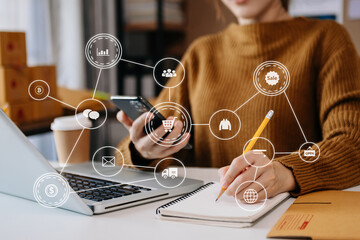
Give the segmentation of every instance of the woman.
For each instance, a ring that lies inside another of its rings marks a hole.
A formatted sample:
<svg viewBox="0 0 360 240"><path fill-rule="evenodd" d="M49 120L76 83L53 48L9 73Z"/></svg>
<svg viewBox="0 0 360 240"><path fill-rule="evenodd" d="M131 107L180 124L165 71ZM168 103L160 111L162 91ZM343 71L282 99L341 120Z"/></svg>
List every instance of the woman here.
<svg viewBox="0 0 360 240"><path fill-rule="evenodd" d="M265 197L264 191L254 184L240 184L246 181L254 179L265 187L268 198L288 190L295 196L318 190L331 189L341 189L360 184L360 66L358 56L349 36L343 27L332 21L324 21L290 17L286 10L287 1L275 0L221 0L237 18L239 24L232 24L220 33L200 38L191 45L182 60L186 70L186 78L180 86L171 91L171 100L190 110L193 123L208 123L212 114L220 109L236 109L248 100L252 99L236 112L241 117L242 128L239 134L229 141L222 141L214 137L206 126L194 126L191 139L194 147L183 160L185 164L206 167L222 167L219 171L221 182L227 194L241 196L245 189L252 188L259 192L259 200ZM117 117L130 132L130 138L121 144L121 149L126 152L126 160L138 165L154 165L160 158L187 151L182 149L190 138L175 146L161 146L154 143L143 132L145 115L133 122L121 111ZM275 114L261 136L270 140L276 148L276 152L286 152L297 151L304 142L315 142L322 151L318 160L310 163L301 160L298 154L279 155L272 161L268 157L251 151L246 154L246 162L242 154L244 145L253 135L269 109L273 109ZM285 94L270 97L257 93L252 80L253 71L259 64L269 60L279 61L286 66L291 74L291 82ZM168 102L168 90L163 90L156 102ZM178 133L182 127L182 122L176 121L173 133ZM249 167L249 162L254 165L267 165L262 168Z"/></svg>

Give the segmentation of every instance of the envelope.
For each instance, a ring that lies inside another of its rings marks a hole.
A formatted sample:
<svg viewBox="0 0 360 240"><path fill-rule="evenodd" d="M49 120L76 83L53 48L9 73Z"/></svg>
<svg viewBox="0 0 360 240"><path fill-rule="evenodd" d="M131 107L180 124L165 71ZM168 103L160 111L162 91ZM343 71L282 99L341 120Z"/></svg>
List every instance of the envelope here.
<svg viewBox="0 0 360 240"><path fill-rule="evenodd" d="M360 229L359 225L360 221L360 192L341 191L331 190L329 191L321 191L308 194L299 197L290 207L279 220L267 236L271 238L292 238L331 239L359 239L360 233Z"/></svg>
<svg viewBox="0 0 360 240"><path fill-rule="evenodd" d="M102 167L115 167L115 157L113 156L102 156Z"/></svg>

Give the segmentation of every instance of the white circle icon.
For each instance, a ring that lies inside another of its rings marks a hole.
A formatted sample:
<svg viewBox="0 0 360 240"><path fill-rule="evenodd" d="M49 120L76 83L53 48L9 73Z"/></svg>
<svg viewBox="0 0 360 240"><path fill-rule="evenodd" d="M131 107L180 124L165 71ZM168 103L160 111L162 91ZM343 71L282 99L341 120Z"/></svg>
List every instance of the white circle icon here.
<svg viewBox="0 0 360 240"><path fill-rule="evenodd" d="M123 168L124 162L124 157L121 151L116 148L112 146L104 146L100 148L93 154L92 161L92 165L94 170L100 175L106 177L113 177L120 173ZM115 164L119 161L120 165Z"/></svg>
<svg viewBox="0 0 360 240"><path fill-rule="evenodd" d="M180 85L183 81L185 77L185 69L182 63L178 60L174 58L168 57L162 59L156 63L153 69L153 76L155 80L158 85L164 88L174 88ZM175 82L170 85L166 85L170 79L174 79ZM182 66L179 69L178 66Z"/></svg>
<svg viewBox="0 0 360 240"><path fill-rule="evenodd" d="M258 91L264 95L269 96L276 96L284 92L288 87L290 83L290 74L286 66L281 63L277 61L267 61L260 64L255 70L253 74L253 81L254 85Z"/></svg>
<svg viewBox="0 0 360 240"><path fill-rule="evenodd" d="M243 198L246 203L251 204L255 203L258 199L258 192L257 194L256 190L252 189L247 189L243 194Z"/></svg>
<svg viewBox="0 0 360 240"><path fill-rule="evenodd" d="M186 169L183 163L179 160L175 158L169 157L161 160L157 163L154 169L154 173L155 179L159 185L165 188L175 188L181 185L184 181L186 177Z"/></svg>
<svg viewBox="0 0 360 240"><path fill-rule="evenodd" d="M41 86L36 86L35 89L35 94L40 95L44 92L44 88Z"/></svg>
<svg viewBox="0 0 360 240"><path fill-rule="evenodd" d="M220 140L228 140L232 139L237 136L237 135L240 131L241 127L241 122L239 117L234 111L226 109L222 109L217 111L210 117L209 124L209 129L213 136Z"/></svg>
<svg viewBox="0 0 360 240"><path fill-rule="evenodd" d="M56 173L48 173L40 176L35 182L33 188L33 192L35 200L40 204L45 207L50 208L54 208L59 207L64 204L67 200L69 196L70 192L70 188L67 182L60 174Z"/></svg>
<svg viewBox="0 0 360 240"><path fill-rule="evenodd" d="M106 33L101 33L92 37L87 43L85 49L85 55L90 64L97 68L104 69L110 68L116 65L120 61L122 54L122 47L120 43L117 38L110 34Z"/></svg>
<svg viewBox="0 0 360 240"><path fill-rule="evenodd" d="M83 101L77 106L75 113L76 119L77 121L83 128L93 130L99 128L106 122L107 118L107 109L105 105L100 101L96 99L87 99ZM89 126L84 124L84 121L82 121L81 117L84 117L95 121L93 126L89 128ZM94 120L98 120L101 115L103 116L103 119L96 121ZM96 110L92 110L91 108L87 108L90 106L94 109L98 109ZM79 115L78 113L83 113ZM85 109L86 110L81 110L81 109Z"/></svg>
<svg viewBox="0 0 360 240"><path fill-rule="evenodd" d="M46 186L45 189L45 194L49 197L55 197L57 195L58 191L58 190L57 186L53 184L50 184Z"/></svg>
<svg viewBox="0 0 360 240"><path fill-rule="evenodd" d="M257 211L264 207L267 200L267 192L264 186L260 183L256 181L246 181L242 183L241 183L236 190L235 193L234 197L237 204L240 208L246 211L251 211L249 212ZM260 191L264 191L265 195L265 199L261 201L261 204L257 205L259 204L253 205L258 201L259 193ZM249 188L245 187L245 189L240 188L244 185L248 186L252 186L252 188ZM242 198L244 202L241 202L240 197ZM242 189L241 191L239 190Z"/></svg>
<svg viewBox="0 0 360 240"><path fill-rule="evenodd" d="M298 154L302 161L309 163L312 163L318 160L320 156L320 148L316 143L312 142L305 142L300 146Z"/></svg>
<svg viewBox="0 0 360 240"><path fill-rule="evenodd" d="M33 80L29 85L28 90L29 96L33 99L37 101L41 101L47 98L50 94L50 88L48 84L48 83L43 80Z"/></svg>
<svg viewBox="0 0 360 240"><path fill-rule="evenodd" d="M152 141L157 144L161 146L169 147L181 144L181 143L187 139L182 137L187 133L191 131L192 125L190 114L188 112L184 107L176 103L172 102L165 102L158 104L151 109L146 116L145 121L145 131ZM158 118L151 119L151 114L149 113L153 113L155 115L160 114L164 116L172 116L176 115L177 117L170 119L162 120L161 122L157 122ZM173 135L172 130L176 121L182 121L183 126L179 134ZM165 129L162 132L154 131L161 126Z"/></svg>
<svg viewBox="0 0 360 240"><path fill-rule="evenodd" d="M274 146L268 139L261 137L257 137L252 139L251 139L246 142L243 148L243 155L245 160L250 166L255 167L261 168L266 166L270 164L273 160L275 156L275 150ZM247 153L244 153L246 148L250 143L253 139L257 141L256 142L253 147L253 149L251 152L255 154L255 155L259 154L260 158L262 156L268 156L270 159L270 161L262 165L254 165L247 156Z"/></svg>

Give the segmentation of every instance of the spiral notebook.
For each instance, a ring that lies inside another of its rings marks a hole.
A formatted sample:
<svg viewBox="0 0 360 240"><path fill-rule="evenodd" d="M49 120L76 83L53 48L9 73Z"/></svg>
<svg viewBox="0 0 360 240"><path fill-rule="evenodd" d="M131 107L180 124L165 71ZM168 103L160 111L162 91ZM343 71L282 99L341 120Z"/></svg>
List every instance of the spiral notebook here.
<svg viewBox="0 0 360 240"><path fill-rule="evenodd" d="M187 222L210 225L232 227L249 227L253 225L255 221L268 212L288 197L290 193L283 193L276 196L263 202L252 204L239 203L240 207L234 197L227 196L224 194L216 203L215 201L220 188L220 183L209 182L198 189L157 208L156 213L159 218L169 220Z"/></svg>

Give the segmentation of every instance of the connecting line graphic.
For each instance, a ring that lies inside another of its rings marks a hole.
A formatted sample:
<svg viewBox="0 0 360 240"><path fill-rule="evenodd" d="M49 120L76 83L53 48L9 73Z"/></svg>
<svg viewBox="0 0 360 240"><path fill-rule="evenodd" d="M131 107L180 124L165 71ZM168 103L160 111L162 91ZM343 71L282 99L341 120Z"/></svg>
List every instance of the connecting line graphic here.
<svg viewBox="0 0 360 240"><path fill-rule="evenodd" d="M239 107L235 110L233 111L235 112L239 110L240 109L251 100L260 93L258 92L255 94L245 102Z"/></svg>
<svg viewBox="0 0 360 240"><path fill-rule="evenodd" d="M288 97L285 91L284 94L287 100L290 107L295 118L299 127L306 142L308 142L308 141L301 126L297 117L292 106Z"/></svg>
<svg viewBox="0 0 360 240"><path fill-rule="evenodd" d="M123 164L123 166L129 167L133 167L144 168L155 169L155 167L146 166L134 165Z"/></svg>
<svg viewBox="0 0 360 240"><path fill-rule="evenodd" d="M67 165L67 164L81 137L85 129L86 128L83 128L78 138L63 167L60 173L60 175L61 175ZM95 86L93 93L92 99L95 99L95 97L100 78L102 72L102 68L100 68ZM130 63L135 64L153 69L154 67L147 65L139 63L124 59L120 59L123 61ZM77 108L60 100L50 96L47 96L47 97L52 99L63 104L76 110ZM153 168L151 167L139 166L131 165L127 165L129 166L133 166L141 168ZM169 102L170 100L170 87L169 89Z"/></svg>
<svg viewBox="0 0 360 240"><path fill-rule="evenodd" d="M258 169L258 167L254 167L256 168L255 171L254 177L254 181L256 181L256 177Z"/></svg>
<svg viewBox="0 0 360 240"><path fill-rule="evenodd" d="M171 89L169 87L169 102L171 102Z"/></svg>
<svg viewBox="0 0 360 240"><path fill-rule="evenodd" d="M132 61L122 58L119 60L122 61L138 65L153 69L155 67L148 65L139 63Z"/></svg>
<svg viewBox="0 0 360 240"><path fill-rule="evenodd" d="M276 152L274 153L278 155L282 155L295 154L299 154L296 152Z"/></svg>
<svg viewBox="0 0 360 240"><path fill-rule="evenodd" d="M96 98L95 97L95 96L97 89L99 81L102 71L102 69L100 69L99 72L97 80L93 93L92 99Z"/></svg>
<svg viewBox="0 0 360 240"><path fill-rule="evenodd" d="M60 173L60 175L61 175L65 168L71 156L79 141L85 129L86 128L82 128L82 129L81 133L80 133L78 138L68 157Z"/></svg>
<svg viewBox="0 0 360 240"><path fill-rule="evenodd" d="M155 178L150 178L146 179L135 181L123 183L121 183L113 185L106 186L95 188L87 189L71 192L69 193L79 193L83 192L96 190L101 189L108 188L112 187L119 186L126 184L130 184L142 182L146 181L155 180Z"/></svg>
<svg viewBox="0 0 360 240"><path fill-rule="evenodd" d="M49 98L61 103L76 110L76 107L73 106L62 101L51 96L46 96Z"/></svg>

